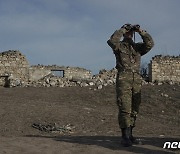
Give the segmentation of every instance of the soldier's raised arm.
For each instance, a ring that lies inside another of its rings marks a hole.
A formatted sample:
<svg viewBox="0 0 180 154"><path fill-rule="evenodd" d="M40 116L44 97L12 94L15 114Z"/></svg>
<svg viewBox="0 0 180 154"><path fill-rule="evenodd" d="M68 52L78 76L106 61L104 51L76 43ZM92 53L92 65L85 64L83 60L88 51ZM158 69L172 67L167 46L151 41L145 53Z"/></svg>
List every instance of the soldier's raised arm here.
<svg viewBox="0 0 180 154"><path fill-rule="evenodd" d="M124 34L130 30L131 29L131 25L130 24L127 24L123 25L120 29L115 31L111 36L109 40L107 42L109 46L114 50L112 51L118 50L120 47L120 39L122 38L123 34Z"/></svg>
<svg viewBox="0 0 180 154"><path fill-rule="evenodd" d="M139 29L139 31L138 32L141 37L143 41L142 43L136 43L136 47L137 51L141 54L141 56L145 54L151 50L154 45L154 42L150 34L145 31L146 30Z"/></svg>

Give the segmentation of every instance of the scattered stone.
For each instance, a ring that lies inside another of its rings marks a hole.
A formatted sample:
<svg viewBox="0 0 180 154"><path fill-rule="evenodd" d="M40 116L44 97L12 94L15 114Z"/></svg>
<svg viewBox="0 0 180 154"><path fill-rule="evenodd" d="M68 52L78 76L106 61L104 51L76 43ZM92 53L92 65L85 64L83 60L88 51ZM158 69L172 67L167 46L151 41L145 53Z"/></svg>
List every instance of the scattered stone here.
<svg viewBox="0 0 180 154"><path fill-rule="evenodd" d="M103 87L104 86L100 85L96 88L99 90L103 88Z"/></svg>
<svg viewBox="0 0 180 154"><path fill-rule="evenodd" d="M163 83L162 82L158 82L157 85L162 85Z"/></svg>
<svg viewBox="0 0 180 154"><path fill-rule="evenodd" d="M29 80L28 82L19 80L18 78L13 77L13 75L11 74L7 75L8 77L8 81L9 87L18 87L16 86L25 87L69 87L76 86L85 87L90 86L94 86L97 88L92 88L92 90L99 90L103 88L103 86L113 85L116 84L116 77L117 71L114 67L113 69L108 71L106 70L101 70L99 73L99 74L92 76L90 80L90 78L85 79L79 78L78 77L69 79L69 78L59 76L55 76L55 75L51 73L38 80ZM154 85L156 84L161 85L164 83L162 82L158 82L154 83L145 81L143 79L142 84L143 85ZM161 96L165 97L169 97L168 96L167 94L161 94Z"/></svg>
<svg viewBox="0 0 180 154"><path fill-rule="evenodd" d="M0 53L0 86L11 87L31 87L29 86L36 87L62 87L81 86L79 87L94 86L101 90L103 86L113 85L116 83L116 79L117 69L114 68L110 70L101 69L98 74L92 76L91 71L87 70L83 68L75 67L69 67L53 65L48 65L48 66L37 64L39 65L30 66L26 58L20 51L14 50L11 50ZM158 55L153 58L149 66L151 71L149 75L149 80L143 81L142 84L145 85L149 84L151 85L158 84L156 85L168 84L172 85L180 82L179 74L180 72L179 68L180 62L180 56L175 57L171 56L164 56ZM146 82L151 81L153 82Z"/></svg>
<svg viewBox="0 0 180 154"><path fill-rule="evenodd" d="M161 93L161 96L165 97L169 97L168 94Z"/></svg>
<svg viewBox="0 0 180 154"><path fill-rule="evenodd" d="M105 86L112 85L116 84L116 79L117 69L115 68L108 70L103 69L98 72L100 73L92 76L90 71L83 68L75 67L69 67L53 65L43 66L45 65L39 65L29 66L28 62L25 56L18 51L14 50L10 50L0 53L0 77L1 75L0 82L0 86L13 87L64 87L81 86L79 87L95 86L91 89L96 89L100 90ZM169 78L165 78L165 80L163 76L158 78L152 82L148 82L143 80L142 85L149 85L147 84L153 85L158 84L156 85L161 85L165 83L171 85L176 83L173 79L180 80L175 76ZM156 65L155 61L159 62L164 60L164 58L158 56L153 59L152 66L155 67ZM171 58L165 56L165 61L169 62L169 60L173 60L178 61L176 64L179 66L179 61L179 57ZM157 68L156 75L159 75L158 68ZM164 97L169 97L165 93ZM176 70L177 74L180 70Z"/></svg>
<svg viewBox="0 0 180 154"><path fill-rule="evenodd" d="M158 136L163 137L166 136L162 134Z"/></svg>
<svg viewBox="0 0 180 154"><path fill-rule="evenodd" d="M89 82L89 86L93 86L95 84L93 82Z"/></svg>
<svg viewBox="0 0 180 154"><path fill-rule="evenodd" d="M168 94L164 94L164 97L169 97Z"/></svg>

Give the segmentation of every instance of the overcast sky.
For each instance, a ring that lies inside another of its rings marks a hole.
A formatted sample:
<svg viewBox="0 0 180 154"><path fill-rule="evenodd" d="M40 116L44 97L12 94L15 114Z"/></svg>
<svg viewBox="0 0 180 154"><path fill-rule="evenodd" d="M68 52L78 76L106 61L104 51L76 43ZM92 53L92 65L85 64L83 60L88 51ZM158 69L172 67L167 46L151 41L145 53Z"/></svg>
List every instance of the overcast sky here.
<svg viewBox="0 0 180 154"><path fill-rule="evenodd" d="M180 22L179 18L180 12L180 0L99 0L0 0L0 50L1 52L9 50L20 50L26 57L31 65L38 64L51 65L56 64L58 65L83 67L90 70L95 74L101 69L112 69L115 65L115 58L110 47L106 43L113 32L121 27L124 23L138 24L152 35L155 45L149 53L142 57L142 63L148 63L153 56L158 54L167 55L167 54L176 56L180 54ZM138 41L142 40L137 37Z"/></svg>

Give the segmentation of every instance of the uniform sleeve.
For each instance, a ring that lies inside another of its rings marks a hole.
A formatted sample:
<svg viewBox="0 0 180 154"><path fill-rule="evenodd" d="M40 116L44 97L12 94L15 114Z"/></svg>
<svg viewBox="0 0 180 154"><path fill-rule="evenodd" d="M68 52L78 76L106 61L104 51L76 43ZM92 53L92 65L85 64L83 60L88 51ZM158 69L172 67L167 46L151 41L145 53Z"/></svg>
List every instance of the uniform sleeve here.
<svg viewBox="0 0 180 154"><path fill-rule="evenodd" d="M115 31L107 42L108 44L113 50L114 51L118 50L120 47L120 40L122 37L125 32L126 34L126 29L124 28L120 28L120 29Z"/></svg>
<svg viewBox="0 0 180 154"><path fill-rule="evenodd" d="M149 52L152 48L154 46L154 42L150 34L145 31L143 31L139 33L141 37L143 40L143 42L141 43L136 43L136 46L137 50L141 55L142 56Z"/></svg>

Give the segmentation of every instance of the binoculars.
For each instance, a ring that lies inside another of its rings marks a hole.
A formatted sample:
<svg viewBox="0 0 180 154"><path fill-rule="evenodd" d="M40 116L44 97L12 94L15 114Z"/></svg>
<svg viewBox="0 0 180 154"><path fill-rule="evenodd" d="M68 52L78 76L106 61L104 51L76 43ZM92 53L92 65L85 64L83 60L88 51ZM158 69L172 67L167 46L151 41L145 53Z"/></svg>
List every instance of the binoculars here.
<svg viewBox="0 0 180 154"><path fill-rule="evenodd" d="M139 30L140 26L141 25L133 25L131 29L133 31Z"/></svg>
<svg viewBox="0 0 180 154"><path fill-rule="evenodd" d="M135 25L127 24L123 27L128 31L134 31L139 30L140 26L141 25Z"/></svg>

